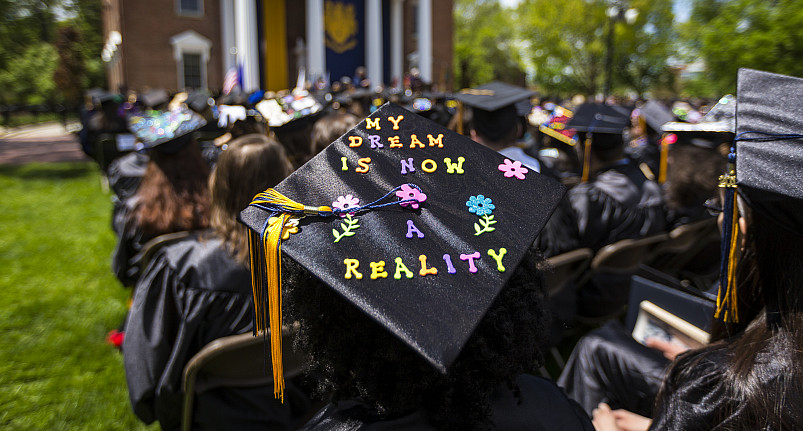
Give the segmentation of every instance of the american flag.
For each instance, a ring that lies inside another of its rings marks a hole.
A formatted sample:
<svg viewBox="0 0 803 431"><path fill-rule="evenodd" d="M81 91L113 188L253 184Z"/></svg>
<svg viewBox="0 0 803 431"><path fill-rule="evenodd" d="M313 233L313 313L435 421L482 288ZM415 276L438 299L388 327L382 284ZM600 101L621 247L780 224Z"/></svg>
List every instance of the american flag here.
<svg viewBox="0 0 803 431"><path fill-rule="evenodd" d="M223 84L223 94L230 94L237 85L239 85L239 77L238 68L232 66L226 73Z"/></svg>

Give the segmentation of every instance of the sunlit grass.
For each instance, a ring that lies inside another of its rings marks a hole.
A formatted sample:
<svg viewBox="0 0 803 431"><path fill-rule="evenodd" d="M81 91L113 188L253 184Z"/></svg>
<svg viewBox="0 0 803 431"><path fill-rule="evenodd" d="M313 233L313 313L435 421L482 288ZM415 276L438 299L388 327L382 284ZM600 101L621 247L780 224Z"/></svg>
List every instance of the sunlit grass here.
<svg viewBox="0 0 803 431"><path fill-rule="evenodd" d="M119 430L146 429L131 412L128 402L121 354L105 342L106 333L123 319L128 292L122 288L110 271L109 262L115 239L110 227L111 204L109 194L102 192L98 169L90 163L60 163L17 166L0 166L0 327L0 430Z"/></svg>

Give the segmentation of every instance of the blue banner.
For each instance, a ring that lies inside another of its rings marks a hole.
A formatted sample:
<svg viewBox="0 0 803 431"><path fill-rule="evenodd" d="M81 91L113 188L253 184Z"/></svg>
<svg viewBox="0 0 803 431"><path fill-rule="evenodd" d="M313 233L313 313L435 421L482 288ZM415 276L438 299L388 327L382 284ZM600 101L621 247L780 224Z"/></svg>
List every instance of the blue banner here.
<svg viewBox="0 0 803 431"><path fill-rule="evenodd" d="M324 0L324 17L326 56L326 65L329 72L331 83L345 76L353 78L357 67L365 66L365 0Z"/></svg>

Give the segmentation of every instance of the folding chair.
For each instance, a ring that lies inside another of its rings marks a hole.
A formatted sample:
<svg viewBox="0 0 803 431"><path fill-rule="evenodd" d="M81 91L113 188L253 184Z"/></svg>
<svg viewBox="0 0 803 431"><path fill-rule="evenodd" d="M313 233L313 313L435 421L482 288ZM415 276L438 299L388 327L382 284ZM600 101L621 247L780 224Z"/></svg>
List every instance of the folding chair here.
<svg viewBox="0 0 803 431"><path fill-rule="evenodd" d="M548 296L553 297L561 292L572 282L577 281L588 267L594 254L592 250L588 248L581 248L557 255L546 259L548 269L545 275Z"/></svg>
<svg viewBox="0 0 803 431"><path fill-rule="evenodd" d="M670 275L675 275L698 257L698 253L712 243L719 244L719 232L715 218L709 218L676 227L668 233L668 238L655 252L646 263L650 266ZM720 260L718 254L710 260L714 264Z"/></svg>
<svg viewBox="0 0 803 431"><path fill-rule="evenodd" d="M270 349L266 345L263 336L254 336L248 333L220 338L209 343L190 359L184 369L182 381L183 402L182 413L182 431L188 431L192 429L193 408L196 396L211 389L222 387L238 387L242 388L273 385L273 377L271 367ZM289 379L302 373L305 358L292 350L292 337L298 327L283 329L283 365L285 378Z"/></svg>
<svg viewBox="0 0 803 431"><path fill-rule="evenodd" d="M589 267L578 283L580 294L584 290L595 290L601 294L608 290L610 295L603 295L610 297L612 301L599 303L603 312L599 315L578 319L583 323L593 325L621 315L624 311L629 291L630 278L637 270L668 237L665 232L638 239L625 239L606 246L597 251ZM584 312L580 310L580 316Z"/></svg>

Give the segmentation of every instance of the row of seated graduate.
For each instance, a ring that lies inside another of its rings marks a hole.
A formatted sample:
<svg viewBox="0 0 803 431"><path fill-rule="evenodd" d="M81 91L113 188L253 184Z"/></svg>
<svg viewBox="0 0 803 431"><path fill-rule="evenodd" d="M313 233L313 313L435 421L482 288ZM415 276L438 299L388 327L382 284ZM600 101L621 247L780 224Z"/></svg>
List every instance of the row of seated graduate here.
<svg viewBox="0 0 803 431"><path fill-rule="evenodd" d="M124 345L129 386L135 413L146 422L158 419L165 429L177 428L181 370L191 356L210 340L251 329L251 288L245 231L234 222L237 213L247 206L254 194L280 182L295 168L287 155L291 150L278 130L269 138L258 122L246 119L231 123L228 134L235 139L214 147L215 156L204 158L193 131L203 127L197 119L191 119L188 134L156 144L146 152L135 152L117 159L109 167L109 179L118 199L113 225L120 238L112 267L125 285L134 286L134 301L125 330L127 335ZM621 132L605 133L601 124L574 124L592 135L588 171L591 179L573 186L558 206L536 244L550 255L582 246L596 249L620 239L644 236L666 229L668 222L664 191L637 162L625 156ZM490 111L467 99L464 103L474 107L467 129L474 140L484 144L531 168L565 180L567 171L551 173L542 151L527 155L515 143L523 128L516 114L510 115L509 105ZM314 386L328 394L337 387L332 380L290 382L287 405L265 404L265 416L292 422L308 417L310 401L308 395ZM295 135L311 134L304 141L313 155L359 122L358 117L344 112L310 120ZM225 424L242 418L242 406L231 403L224 394L207 394L213 409L196 409L198 423ZM142 263L142 246L149 240L174 231L193 231L190 236L156 252ZM567 402L557 417L588 425L575 404ZM686 182L698 201L715 194L716 181L713 186ZM548 382L515 378L520 388L540 387L545 396L555 389ZM724 163L718 152L705 148L714 160L710 177L715 178ZM493 394L490 410L511 401ZM578 122L583 109L590 109L592 121L602 106L590 105L578 110ZM530 355L541 346L536 343L519 347ZM576 149L562 147L556 141L551 149L578 154ZM506 131L482 129L490 123L492 129L504 123L512 126ZM371 410L360 406L359 413L378 421ZM431 417L414 412L414 420L431 422ZM673 155L678 160L685 147L676 146ZM253 397L265 396L269 391L255 391ZM581 149L590 142L583 138L577 148ZM682 173L682 166L668 171ZM489 411L480 412L487 421ZM446 423L453 418L440 418Z"/></svg>

